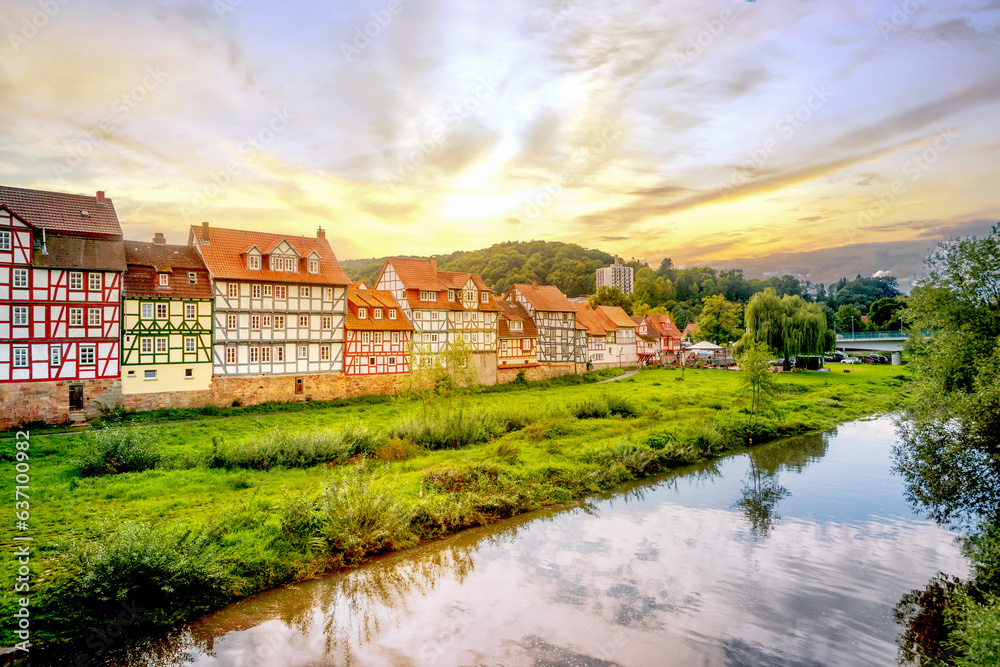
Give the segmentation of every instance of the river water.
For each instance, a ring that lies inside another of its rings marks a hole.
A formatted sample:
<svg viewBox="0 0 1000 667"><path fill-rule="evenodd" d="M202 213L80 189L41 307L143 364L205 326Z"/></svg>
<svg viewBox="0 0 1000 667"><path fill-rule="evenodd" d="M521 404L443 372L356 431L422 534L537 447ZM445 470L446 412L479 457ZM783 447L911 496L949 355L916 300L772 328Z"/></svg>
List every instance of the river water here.
<svg viewBox="0 0 1000 667"><path fill-rule="evenodd" d="M375 560L366 566L249 598L158 638L130 643L111 659L121 665L267 666L372 665L685 665L809 666L818 665L894 665L900 628L893 620L893 608L905 593L924 586L938 571L963 576L969 571L952 534L915 515L903 496L902 480L892 474L890 451L895 439L890 419L850 423L832 433L794 438L703 465L687 467L587 503L531 514Z"/></svg>

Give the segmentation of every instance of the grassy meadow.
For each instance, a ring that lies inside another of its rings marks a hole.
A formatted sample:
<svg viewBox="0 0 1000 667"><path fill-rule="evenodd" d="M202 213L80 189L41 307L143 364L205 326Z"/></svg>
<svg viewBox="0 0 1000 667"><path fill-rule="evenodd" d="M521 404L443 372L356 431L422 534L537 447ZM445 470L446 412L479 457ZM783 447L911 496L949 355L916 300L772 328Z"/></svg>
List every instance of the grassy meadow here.
<svg viewBox="0 0 1000 667"><path fill-rule="evenodd" d="M629 378L601 385L571 378L490 390L464 398L438 399L428 405L408 398L307 407L299 411L115 427L31 438L32 636L36 643L77 642L115 618L122 602L134 599L147 610L134 627L143 632L173 624L247 595L360 562L374 555L549 505L563 503L671 468L716 456L728 450L801 432L824 430L857 417L898 409L908 398L909 380L906 368L886 366L832 366L831 372L780 374L775 405L752 431L739 389L739 372L710 370L649 369ZM11 541L5 540L2 567L6 581L17 571ZM16 602L9 589L3 597L3 614L9 618ZM13 440L4 441L4 463L13 471ZM3 475L4 495L13 498L13 472ZM6 624L2 645L17 641Z"/></svg>

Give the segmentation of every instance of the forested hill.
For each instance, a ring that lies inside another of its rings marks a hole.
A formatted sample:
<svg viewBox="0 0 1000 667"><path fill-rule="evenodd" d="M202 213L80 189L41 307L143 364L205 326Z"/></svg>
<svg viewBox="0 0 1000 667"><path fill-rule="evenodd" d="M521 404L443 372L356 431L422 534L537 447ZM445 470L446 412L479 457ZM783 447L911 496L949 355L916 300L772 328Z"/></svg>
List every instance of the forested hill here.
<svg viewBox="0 0 1000 667"><path fill-rule="evenodd" d="M477 251L462 251L438 256L438 265L441 270L478 273L498 296L515 283L528 283L553 284L570 297L592 294L596 291L595 269L612 264L613 255L601 251L587 249L575 244L542 241L504 242ZM352 280L363 280L372 287L384 261L384 257L380 258L340 261L342 268Z"/></svg>

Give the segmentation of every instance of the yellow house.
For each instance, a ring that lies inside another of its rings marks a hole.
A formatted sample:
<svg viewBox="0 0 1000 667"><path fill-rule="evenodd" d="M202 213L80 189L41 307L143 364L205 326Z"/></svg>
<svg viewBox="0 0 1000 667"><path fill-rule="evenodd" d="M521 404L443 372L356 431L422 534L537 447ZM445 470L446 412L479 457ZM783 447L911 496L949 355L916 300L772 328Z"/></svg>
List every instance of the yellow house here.
<svg viewBox="0 0 1000 667"><path fill-rule="evenodd" d="M201 391L209 390L212 382L212 295L208 272L200 256L194 248L186 245L167 245L162 234L157 233L152 243L125 240L125 255L128 268L124 288L124 319L122 353L122 393L128 406L130 395ZM176 400L171 405L183 405L183 400Z"/></svg>

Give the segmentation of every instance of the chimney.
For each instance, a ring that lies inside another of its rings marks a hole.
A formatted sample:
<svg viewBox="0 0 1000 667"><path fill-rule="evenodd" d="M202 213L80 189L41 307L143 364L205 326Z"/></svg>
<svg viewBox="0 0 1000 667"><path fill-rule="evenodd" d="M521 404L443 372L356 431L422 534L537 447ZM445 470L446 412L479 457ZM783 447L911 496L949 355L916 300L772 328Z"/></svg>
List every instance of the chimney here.
<svg viewBox="0 0 1000 667"><path fill-rule="evenodd" d="M436 273L438 268L437 265L437 258L433 256L430 260L430 265L432 270Z"/></svg>
<svg viewBox="0 0 1000 667"><path fill-rule="evenodd" d="M202 245L210 245L209 232L209 222L206 221L202 223L202 237L201 239Z"/></svg>
<svg viewBox="0 0 1000 667"><path fill-rule="evenodd" d="M153 243L159 245L165 245L166 241L164 235L160 232L156 232L153 238Z"/></svg>
<svg viewBox="0 0 1000 667"><path fill-rule="evenodd" d="M97 204L102 205L106 204L105 191L96 191L96 200Z"/></svg>
<svg viewBox="0 0 1000 667"><path fill-rule="evenodd" d="M318 227L316 236L317 240L321 241L326 239L325 232L322 227Z"/></svg>
<svg viewBox="0 0 1000 667"><path fill-rule="evenodd" d="M537 289L538 285L537 281L532 281L532 286Z"/></svg>

